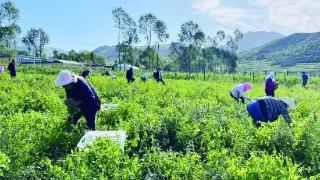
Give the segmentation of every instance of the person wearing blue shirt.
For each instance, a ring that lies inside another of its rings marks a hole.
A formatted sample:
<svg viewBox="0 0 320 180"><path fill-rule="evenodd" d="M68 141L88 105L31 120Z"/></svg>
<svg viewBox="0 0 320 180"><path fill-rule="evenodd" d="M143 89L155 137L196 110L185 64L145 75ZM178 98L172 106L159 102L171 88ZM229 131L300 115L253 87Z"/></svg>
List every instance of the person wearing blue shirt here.
<svg viewBox="0 0 320 180"><path fill-rule="evenodd" d="M133 67L130 67L128 71L127 69L126 76L126 78L128 82L129 83L127 84L132 83L136 80L135 79L133 76L134 76Z"/></svg>
<svg viewBox="0 0 320 180"><path fill-rule="evenodd" d="M100 109L101 103L100 99L92 85L87 81L83 78L72 73L66 70L62 70L59 74L57 79L55 79L55 83L59 86L61 86L65 89L66 93L67 99L66 103L69 108L78 108L79 110L78 112L70 116L68 120L71 124L76 124L79 119L83 116L86 118L87 124L88 129L92 130L96 130L96 117L97 113Z"/></svg>
<svg viewBox="0 0 320 180"><path fill-rule="evenodd" d="M159 68L158 67L156 72L154 72L153 76L154 78L158 83L161 82L165 85L165 81L164 83L163 78L161 73L161 69Z"/></svg>
<svg viewBox="0 0 320 180"><path fill-rule="evenodd" d="M105 76L109 76L110 74L108 70L106 70L105 75Z"/></svg>
<svg viewBox="0 0 320 180"><path fill-rule="evenodd" d="M291 119L288 112L295 109L294 104L294 100L289 98L275 99L277 98L269 97L264 97L266 98L255 99L249 102L247 106L247 110L249 114L252 118L255 126L260 127L261 126L260 122L272 122L276 120L277 120L279 115L282 115L286 122L289 124L291 123Z"/></svg>
<svg viewBox="0 0 320 180"><path fill-rule="evenodd" d="M302 86L305 87L307 86L308 80L309 79L307 74L305 73L307 72L302 72L301 78L302 80Z"/></svg>
<svg viewBox="0 0 320 180"><path fill-rule="evenodd" d="M81 76L86 79L90 74L92 71L92 70L88 68L86 69L82 72Z"/></svg>
<svg viewBox="0 0 320 180"><path fill-rule="evenodd" d="M142 81L145 82L149 79L150 75L150 73L146 73L142 75L141 78Z"/></svg>

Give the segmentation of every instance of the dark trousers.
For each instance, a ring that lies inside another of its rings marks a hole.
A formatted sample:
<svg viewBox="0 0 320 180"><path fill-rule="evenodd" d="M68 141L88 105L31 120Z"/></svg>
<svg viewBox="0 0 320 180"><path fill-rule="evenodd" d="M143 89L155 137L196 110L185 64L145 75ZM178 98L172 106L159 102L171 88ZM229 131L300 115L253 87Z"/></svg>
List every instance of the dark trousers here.
<svg viewBox="0 0 320 180"><path fill-rule="evenodd" d="M16 72L10 72L10 76L12 77L16 77Z"/></svg>
<svg viewBox="0 0 320 180"><path fill-rule="evenodd" d="M265 90L266 96L269 96L274 97L275 95L275 91L267 90Z"/></svg>
<svg viewBox="0 0 320 180"><path fill-rule="evenodd" d="M96 116L98 111L94 111L86 113L83 113L80 111L76 113L72 115L70 115L72 116L68 118L73 120L69 123L76 124L77 124L78 120L83 116L86 118L87 126L89 130L95 130L96 128Z"/></svg>
<svg viewBox="0 0 320 180"><path fill-rule="evenodd" d="M242 104L243 102L244 104L245 100L243 97L237 98L233 96L231 92L230 91L230 95L236 102L240 102L239 101L240 98Z"/></svg>
<svg viewBox="0 0 320 180"><path fill-rule="evenodd" d="M130 78L132 79L127 79L128 81L128 83L133 83L135 80L135 78Z"/></svg>
<svg viewBox="0 0 320 180"><path fill-rule="evenodd" d="M164 83L163 79L157 79L157 83L162 82L165 86L165 81Z"/></svg>
<svg viewBox="0 0 320 180"><path fill-rule="evenodd" d="M307 83L307 81L303 81L302 86L305 87L306 87Z"/></svg>

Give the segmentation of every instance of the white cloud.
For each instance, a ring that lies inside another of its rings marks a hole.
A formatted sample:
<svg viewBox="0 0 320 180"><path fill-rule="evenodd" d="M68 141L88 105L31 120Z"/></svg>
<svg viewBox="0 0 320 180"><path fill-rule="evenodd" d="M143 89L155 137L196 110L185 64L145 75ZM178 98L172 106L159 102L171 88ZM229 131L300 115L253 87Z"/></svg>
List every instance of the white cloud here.
<svg viewBox="0 0 320 180"><path fill-rule="evenodd" d="M196 11L202 14L210 16L212 19L226 27L237 27L244 31L249 30L272 30L287 34L298 32L316 32L320 31L320 0L247 0L247 6L238 7L224 4L224 0L197 0L191 7Z"/></svg>
<svg viewBox="0 0 320 180"><path fill-rule="evenodd" d="M192 5L193 9L203 14L208 15L220 23L225 25L229 24L238 25L243 25L243 22L240 20L248 16L248 12L245 10L239 8L227 6L223 4L221 0L199 0L194 4Z"/></svg>
<svg viewBox="0 0 320 180"><path fill-rule="evenodd" d="M287 33L296 32L311 32L320 31L320 0L250 0L248 1L254 4L268 9L268 14L266 15L266 19L270 25L279 26L280 30Z"/></svg>

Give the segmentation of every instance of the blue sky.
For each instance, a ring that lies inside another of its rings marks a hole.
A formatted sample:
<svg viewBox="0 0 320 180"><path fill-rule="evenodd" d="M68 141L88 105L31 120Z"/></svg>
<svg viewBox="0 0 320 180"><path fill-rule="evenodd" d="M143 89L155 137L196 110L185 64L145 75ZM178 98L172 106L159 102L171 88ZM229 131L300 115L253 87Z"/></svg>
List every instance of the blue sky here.
<svg viewBox="0 0 320 180"><path fill-rule="evenodd" d="M42 28L50 35L50 46L67 50L73 49L78 50L82 50L86 49L91 50L103 45L114 45L117 41L117 30L112 26L114 25L111 12L114 8L121 6L136 20L142 15L151 12L167 24L169 33L171 37L170 41L175 40L179 31L180 25L187 20L192 20L198 23L204 32L209 35L214 35L216 31L222 29L230 33L233 29L238 28L244 32L261 30L270 31L276 31L286 35L296 32L314 32L320 30L320 25L318 21L320 17L320 1L312 0L156 0L50 0L12 0L19 9L21 17L19 23L22 28L21 36L25 35L31 27Z"/></svg>

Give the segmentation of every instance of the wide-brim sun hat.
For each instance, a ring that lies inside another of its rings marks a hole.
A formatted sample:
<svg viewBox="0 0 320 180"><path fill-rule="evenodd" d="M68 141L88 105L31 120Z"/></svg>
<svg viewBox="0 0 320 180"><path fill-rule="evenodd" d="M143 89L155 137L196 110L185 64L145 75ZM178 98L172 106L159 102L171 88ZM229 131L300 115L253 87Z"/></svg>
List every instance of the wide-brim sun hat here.
<svg viewBox="0 0 320 180"><path fill-rule="evenodd" d="M286 97L285 97L281 99L285 104L287 104L288 107L292 109L295 109L295 103L294 99Z"/></svg>
<svg viewBox="0 0 320 180"><path fill-rule="evenodd" d="M58 75L58 76L54 81L56 85L60 86L64 86L71 83L76 82L77 82L77 77L69 71L67 70L62 70Z"/></svg>

